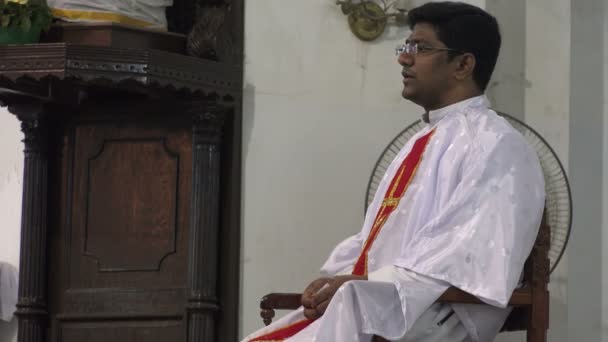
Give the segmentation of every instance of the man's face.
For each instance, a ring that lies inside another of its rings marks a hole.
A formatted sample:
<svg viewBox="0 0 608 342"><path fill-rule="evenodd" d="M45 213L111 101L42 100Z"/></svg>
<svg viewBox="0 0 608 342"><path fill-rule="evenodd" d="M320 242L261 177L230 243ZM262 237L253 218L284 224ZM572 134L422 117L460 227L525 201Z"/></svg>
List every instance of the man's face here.
<svg viewBox="0 0 608 342"><path fill-rule="evenodd" d="M403 85L402 96L407 99L427 109L435 109L442 103L442 99L450 88L452 83L451 75L453 71L448 59L448 51L442 50L425 50L424 47L431 48L447 48L438 38L434 28L430 23L417 23L406 42L418 44L418 53L415 55L405 53L401 53L398 58L398 62L402 67Z"/></svg>

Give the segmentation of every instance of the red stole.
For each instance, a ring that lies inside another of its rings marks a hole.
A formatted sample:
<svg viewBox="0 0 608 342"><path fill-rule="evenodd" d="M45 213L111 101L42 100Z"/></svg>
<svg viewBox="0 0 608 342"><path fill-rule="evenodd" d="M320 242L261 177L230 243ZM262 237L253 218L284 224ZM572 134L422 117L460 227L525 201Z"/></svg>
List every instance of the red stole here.
<svg viewBox="0 0 608 342"><path fill-rule="evenodd" d="M362 250L353 268L352 275L367 275L367 265L368 253L371 248L373 243L390 215L397 207L413 178L422 159L423 154L435 130L431 130L430 132L417 139L412 148L400 166L392 180L386 192L367 239L363 246ZM295 323L250 340L250 342L281 342L288 338L293 336L311 324L313 320L304 319Z"/></svg>
<svg viewBox="0 0 608 342"><path fill-rule="evenodd" d="M431 130L429 133L417 139L409 153L398 169L389 186L383 200L375 219L367 239L359 256L352 272L352 275L367 275L367 263L368 253L372 245L389 216L397 207L413 178L422 159L423 154L429 141L435 130Z"/></svg>

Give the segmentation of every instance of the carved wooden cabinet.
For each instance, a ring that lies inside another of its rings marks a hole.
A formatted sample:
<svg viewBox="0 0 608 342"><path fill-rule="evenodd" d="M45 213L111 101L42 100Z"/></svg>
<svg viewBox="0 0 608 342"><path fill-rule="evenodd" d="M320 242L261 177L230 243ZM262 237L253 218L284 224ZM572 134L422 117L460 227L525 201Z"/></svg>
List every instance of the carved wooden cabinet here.
<svg viewBox="0 0 608 342"><path fill-rule="evenodd" d="M0 102L21 120L24 135L25 155L19 297L17 314L19 321L19 342L176 341L236 341L238 324L240 161L242 67L238 64L207 61L148 46L116 46L117 39L93 45L66 42L18 46L0 46ZM106 31L117 30L111 24Z"/></svg>

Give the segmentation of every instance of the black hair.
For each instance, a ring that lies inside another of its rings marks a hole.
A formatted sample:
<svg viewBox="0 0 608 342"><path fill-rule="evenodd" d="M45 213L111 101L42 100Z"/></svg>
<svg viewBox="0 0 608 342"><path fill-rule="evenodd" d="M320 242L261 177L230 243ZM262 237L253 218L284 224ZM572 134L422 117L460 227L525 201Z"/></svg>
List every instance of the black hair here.
<svg viewBox="0 0 608 342"><path fill-rule="evenodd" d="M411 30L417 23L428 23L434 26L438 37L448 48L474 54L476 61L473 77L477 85L482 91L486 89L496 64L501 44L501 37L499 27L496 18L478 7L466 3L450 1L446 2L431 2L415 8L408 12L408 20ZM450 60L459 54L457 51L449 51Z"/></svg>

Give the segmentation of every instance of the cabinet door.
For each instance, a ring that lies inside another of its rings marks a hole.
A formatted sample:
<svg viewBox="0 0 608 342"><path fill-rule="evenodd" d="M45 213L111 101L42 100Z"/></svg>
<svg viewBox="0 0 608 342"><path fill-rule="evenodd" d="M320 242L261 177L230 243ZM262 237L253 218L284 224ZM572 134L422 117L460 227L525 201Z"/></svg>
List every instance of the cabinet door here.
<svg viewBox="0 0 608 342"><path fill-rule="evenodd" d="M52 164L49 210L50 258L49 284L50 342L84 342L185 341L185 317L190 199L192 144L190 129L187 123L182 125L162 118L162 113L152 113L159 117L153 120L146 116L131 117L127 110L141 110L140 106L124 106L117 112L85 112L65 130L61 152L56 155L57 162Z"/></svg>

